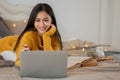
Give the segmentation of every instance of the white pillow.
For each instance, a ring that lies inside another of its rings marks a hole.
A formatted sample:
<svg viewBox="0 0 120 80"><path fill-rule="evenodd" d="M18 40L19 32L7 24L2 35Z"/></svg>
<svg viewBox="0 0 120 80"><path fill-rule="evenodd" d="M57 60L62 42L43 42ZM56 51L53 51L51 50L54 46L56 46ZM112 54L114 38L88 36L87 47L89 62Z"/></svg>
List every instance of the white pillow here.
<svg viewBox="0 0 120 80"><path fill-rule="evenodd" d="M4 60L7 60L14 61L15 63L16 59L16 53L15 53L12 51L3 51L1 54Z"/></svg>

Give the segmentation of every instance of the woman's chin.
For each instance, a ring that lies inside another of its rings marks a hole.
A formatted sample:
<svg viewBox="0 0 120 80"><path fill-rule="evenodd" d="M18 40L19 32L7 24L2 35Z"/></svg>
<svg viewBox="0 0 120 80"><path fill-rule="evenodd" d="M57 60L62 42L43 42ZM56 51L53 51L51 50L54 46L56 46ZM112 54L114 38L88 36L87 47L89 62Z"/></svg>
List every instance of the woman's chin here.
<svg viewBox="0 0 120 80"><path fill-rule="evenodd" d="M40 32L38 33L42 36L45 32Z"/></svg>

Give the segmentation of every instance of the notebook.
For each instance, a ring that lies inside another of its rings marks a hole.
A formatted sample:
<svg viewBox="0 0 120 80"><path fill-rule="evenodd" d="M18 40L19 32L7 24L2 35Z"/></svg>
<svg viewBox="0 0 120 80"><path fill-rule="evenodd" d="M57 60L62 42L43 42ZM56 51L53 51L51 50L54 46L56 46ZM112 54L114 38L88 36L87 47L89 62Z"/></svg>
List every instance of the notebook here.
<svg viewBox="0 0 120 80"><path fill-rule="evenodd" d="M20 73L21 77L27 77L42 78L59 78L66 77L67 75L67 52L65 51L22 51L20 55Z"/></svg>

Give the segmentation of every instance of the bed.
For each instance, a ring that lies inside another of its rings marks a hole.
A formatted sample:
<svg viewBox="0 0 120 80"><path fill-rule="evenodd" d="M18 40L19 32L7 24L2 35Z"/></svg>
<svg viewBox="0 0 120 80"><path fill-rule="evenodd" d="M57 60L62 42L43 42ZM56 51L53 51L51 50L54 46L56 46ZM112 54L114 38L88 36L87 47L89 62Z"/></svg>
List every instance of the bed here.
<svg viewBox="0 0 120 80"><path fill-rule="evenodd" d="M56 78L53 80L119 80L120 78L120 62L112 61L101 61L103 62L99 62L98 65L98 66L89 67L85 67L79 68L72 70L68 70L67 73L67 77L65 78ZM2 67L4 68L0 68L0 80L52 80L54 79L39 78L31 78L25 77L21 78L20 75L20 74L19 70L14 67Z"/></svg>

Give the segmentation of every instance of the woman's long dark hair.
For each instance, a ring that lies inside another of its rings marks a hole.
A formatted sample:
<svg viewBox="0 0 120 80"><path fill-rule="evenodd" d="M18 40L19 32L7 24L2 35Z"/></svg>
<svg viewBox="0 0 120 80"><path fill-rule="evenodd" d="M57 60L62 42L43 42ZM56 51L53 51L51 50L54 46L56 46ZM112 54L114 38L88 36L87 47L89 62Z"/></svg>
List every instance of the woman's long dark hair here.
<svg viewBox="0 0 120 80"><path fill-rule="evenodd" d="M29 30L34 28L34 24L36 17L39 12L43 11L47 12L47 13L52 19L52 25L53 23L56 27L56 31L55 34L59 40L61 49L62 49L62 42L61 37L57 28L57 25L54 13L52 9L48 4L44 3L40 3L36 5L33 9L28 20L28 22L25 29L24 30L20 35L18 38L18 39L14 47L14 51L16 51L17 48L21 39L25 32Z"/></svg>

